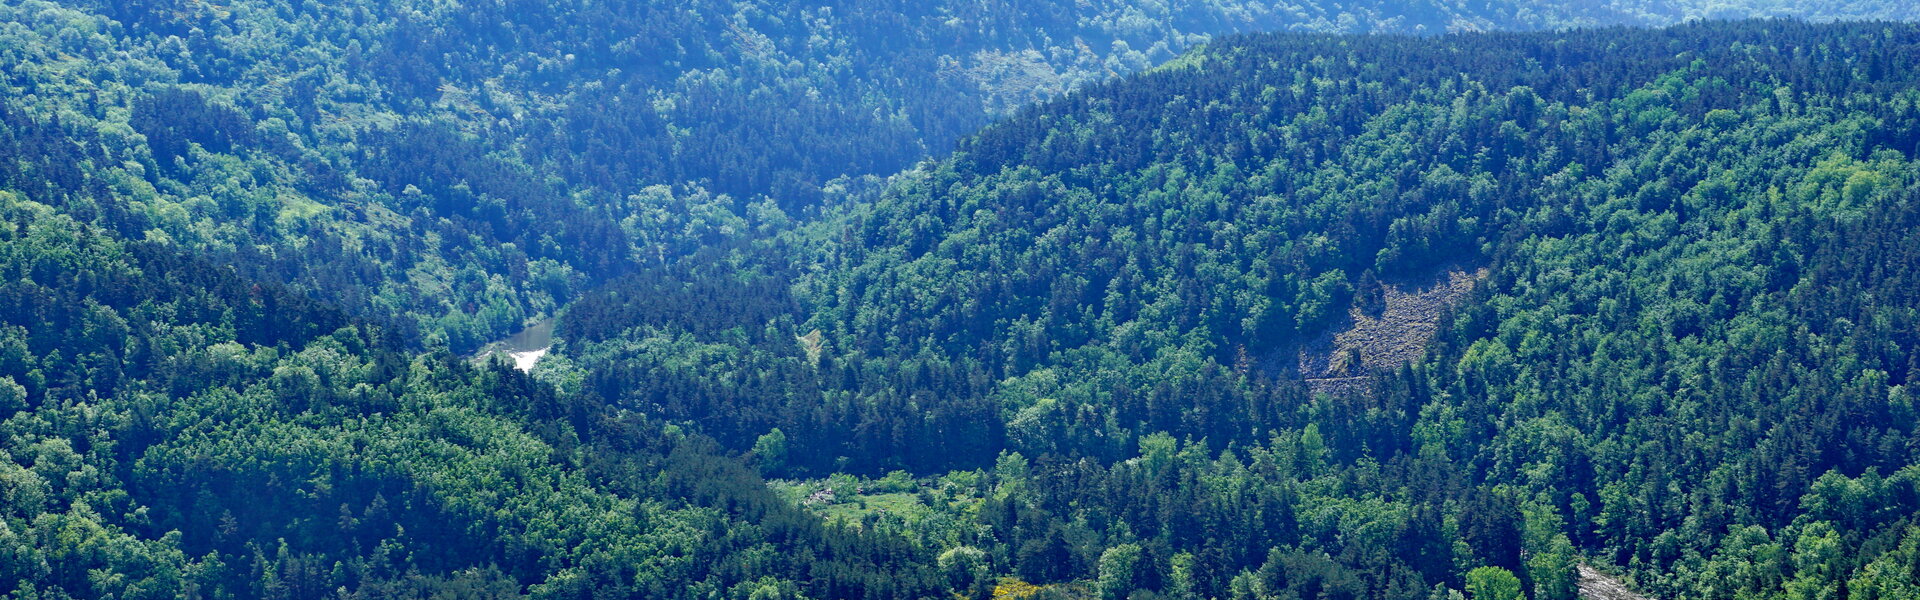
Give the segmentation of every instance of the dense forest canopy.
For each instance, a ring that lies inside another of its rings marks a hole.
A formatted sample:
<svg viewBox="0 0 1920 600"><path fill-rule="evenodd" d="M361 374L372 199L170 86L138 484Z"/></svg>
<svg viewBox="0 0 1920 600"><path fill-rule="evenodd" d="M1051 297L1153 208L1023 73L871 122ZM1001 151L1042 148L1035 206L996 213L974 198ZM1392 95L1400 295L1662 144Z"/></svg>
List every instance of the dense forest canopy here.
<svg viewBox="0 0 1920 600"><path fill-rule="evenodd" d="M874 180L951 149L955 141L996 117L1085 84L1158 64L1215 35L1235 31L1420 32L1624 23L1655 24L1705 16L1914 17L1915 8L1903 2L1457 2L836 2L808 5L757 0L645 2L380 2L7 0L0 8L7 130L30 145L23 155L71 154L53 167L30 169L23 179L86 180L84 198L58 208L129 238L171 241L391 327L410 345L468 352L636 266L660 263L865 192Z"/></svg>
<svg viewBox="0 0 1920 600"><path fill-rule="evenodd" d="M1920 295L1920 25L1749 21L1518 33L1486 32L1755 16L1915 19L1916 7L1899 1L1337 2L520 2L0 1L0 591L17 598L988 598L1569 599L1584 564L1663 598L1905 598L1920 595ZM558 315L558 347L529 374L468 353L533 319Z"/></svg>
<svg viewBox="0 0 1920 600"><path fill-rule="evenodd" d="M898 521L932 545L1032 583L1106 582L1110 561L1122 561L1120 589L1212 598L1338 590L1331 597L1404 598L1464 585L1479 566L1515 574L1532 597L1569 598L1577 560L1618 565L1660 595L1723 598L1828 589L1900 597L1913 578L1917 422L1908 386L1918 365L1914 157L1920 146L1912 25L1745 22L1667 29L1459 35L1437 39L1286 34L1230 38L1140 76L1092 86L1030 109L964 140L955 156L902 175L880 195L765 241L620 280L572 305L562 323L566 363L553 371L569 388L693 427L748 455L776 478L864 473L889 509L864 518ZM1274 365L1392 289L1448 271L1483 273L1416 363L1347 372L1370 383L1331 392ZM948 474L913 501L887 496L893 471Z"/></svg>

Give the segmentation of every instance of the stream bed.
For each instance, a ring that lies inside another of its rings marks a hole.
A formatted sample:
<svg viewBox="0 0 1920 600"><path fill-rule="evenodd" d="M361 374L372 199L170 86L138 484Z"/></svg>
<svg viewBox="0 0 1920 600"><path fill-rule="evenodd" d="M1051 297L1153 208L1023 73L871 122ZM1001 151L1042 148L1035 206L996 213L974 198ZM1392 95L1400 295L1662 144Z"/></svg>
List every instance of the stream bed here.
<svg viewBox="0 0 1920 600"><path fill-rule="evenodd" d="M527 372L551 349L555 323L555 319L549 318L537 322L508 337L489 344L481 348L475 355L475 359L479 361L489 360L495 353L504 353L510 357L516 369Z"/></svg>

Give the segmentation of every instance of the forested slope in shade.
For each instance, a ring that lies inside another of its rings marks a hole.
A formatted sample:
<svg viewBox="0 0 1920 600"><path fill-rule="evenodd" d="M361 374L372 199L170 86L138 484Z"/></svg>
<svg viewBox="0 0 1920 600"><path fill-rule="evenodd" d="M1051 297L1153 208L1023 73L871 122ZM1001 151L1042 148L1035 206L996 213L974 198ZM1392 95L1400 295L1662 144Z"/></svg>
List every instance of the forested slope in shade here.
<svg viewBox="0 0 1920 600"><path fill-rule="evenodd" d="M659 263L862 190L862 175L886 175L951 145L995 116L1088 82L1146 68L1218 33L1261 30L1426 32L1624 22L1663 23L1696 16L1801 15L1820 18L1913 16L1905 3L1825 2L1494 2L888 2L857 0L804 4L754 0L537 2L85 0L0 2L0 86L11 154L49 159L16 175L22 190L53 179L83 186L83 198L33 198L129 238L172 241L391 327L408 344L468 352L637 264Z"/></svg>
<svg viewBox="0 0 1920 600"><path fill-rule="evenodd" d="M1662 598L1901 598L1920 591L1920 437L1912 387L1920 373L1920 163L1920 29L1907 24L1814 25L1755 21L1637 30L1404 37L1264 35L1224 39L1158 69L1036 106L963 141L955 156L903 175L873 203L853 205L775 239L625 278L576 302L563 318L555 373L570 388L710 434L779 477L906 472L859 486L839 478L808 500L877 528L905 529L938 550L955 584L985 595L999 576L1112 597L1405 598L1499 585L1508 572L1535 598L1570 598L1579 559L1619 567ZM1262 371L1260 358L1321 334L1349 307L1378 301L1381 285L1463 267L1487 272L1415 363L1378 373L1369 393L1315 397L1285 373Z"/></svg>
<svg viewBox="0 0 1920 600"><path fill-rule="evenodd" d="M946 586L929 553L898 534L831 526L772 495L754 473L699 437L563 396L501 363L481 368L445 354L413 359L385 333L270 284L254 284L166 245L119 240L8 191L0 194L0 378L0 594L12 598L473 598L546 597L742 598L827 597L920 598L938 595Z"/></svg>

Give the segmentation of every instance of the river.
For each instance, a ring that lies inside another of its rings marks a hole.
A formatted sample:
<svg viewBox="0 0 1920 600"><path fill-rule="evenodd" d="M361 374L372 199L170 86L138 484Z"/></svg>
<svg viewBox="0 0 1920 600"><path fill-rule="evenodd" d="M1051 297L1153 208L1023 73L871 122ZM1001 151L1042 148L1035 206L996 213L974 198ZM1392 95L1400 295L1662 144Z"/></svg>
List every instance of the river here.
<svg viewBox="0 0 1920 600"><path fill-rule="evenodd" d="M537 322L508 337L489 344L481 349L476 355L476 360L487 360L495 353L506 353L513 361L515 368L524 372L530 371L540 358L546 355L551 348L555 323L555 319L549 318Z"/></svg>

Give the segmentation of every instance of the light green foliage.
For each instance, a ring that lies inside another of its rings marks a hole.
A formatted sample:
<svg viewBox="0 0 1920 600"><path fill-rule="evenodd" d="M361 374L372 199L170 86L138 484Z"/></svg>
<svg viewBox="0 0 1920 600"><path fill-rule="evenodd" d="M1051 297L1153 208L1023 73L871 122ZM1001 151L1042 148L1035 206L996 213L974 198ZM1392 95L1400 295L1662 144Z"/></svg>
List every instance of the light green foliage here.
<svg viewBox="0 0 1920 600"><path fill-rule="evenodd" d="M774 428L770 432L759 437L753 448L754 458L762 474L771 474L779 472L785 465L787 449L787 439L784 433L779 428Z"/></svg>
<svg viewBox="0 0 1920 600"><path fill-rule="evenodd" d="M28 407L26 389L17 383L10 377L0 377L0 415L8 415L14 412Z"/></svg>
<svg viewBox="0 0 1920 600"><path fill-rule="evenodd" d="M1170 560L1169 571L1170 580L1167 588L1167 595L1177 600L1187 600L1195 597L1194 592L1195 586L1193 580L1196 558L1193 554L1184 552L1172 556Z"/></svg>
<svg viewBox="0 0 1920 600"><path fill-rule="evenodd" d="M1532 584L1531 598L1535 600L1574 600L1577 594L1577 568L1579 557L1566 534L1565 522L1552 505L1531 504L1523 509L1525 520L1522 545L1527 555L1526 562L1527 577Z"/></svg>
<svg viewBox="0 0 1920 600"><path fill-rule="evenodd" d="M1466 574L1465 584L1467 593L1472 600L1524 600L1520 580L1510 571L1498 567L1484 566L1473 569Z"/></svg>
<svg viewBox="0 0 1920 600"><path fill-rule="evenodd" d="M1178 448L1178 442L1171 436L1163 432L1140 437L1139 453L1146 468L1151 472L1157 473L1162 472L1171 467Z"/></svg>
<svg viewBox="0 0 1920 600"><path fill-rule="evenodd" d="M1110 600L1124 600L1136 586L1135 579L1138 575L1139 563L1142 559L1140 546L1132 544L1120 544L1106 549L1100 557L1098 564L1097 588L1102 598Z"/></svg>
<svg viewBox="0 0 1920 600"><path fill-rule="evenodd" d="M990 559L983 550L969 546L957 546L944 551L938 556L937 563L955 590L973 590L992 584L989 575L992 571Z"/></svg>
<svg viewBox="0 0 1920 600"><path fill-rule="evenodd" d="M857 502L860 494L860 484L858 478L852 475L837 472L826 480L824 488L833 494L835 502L840 503Z"/></svg>

